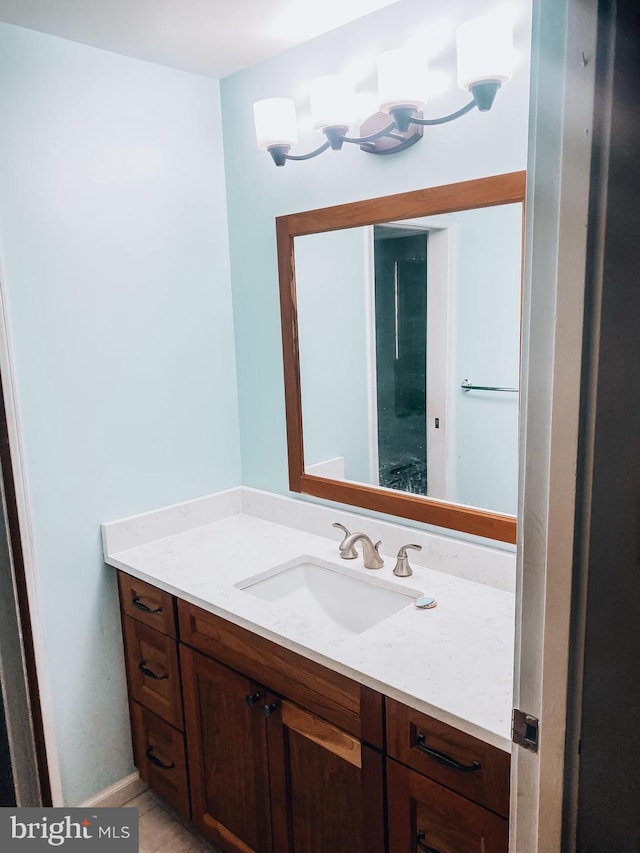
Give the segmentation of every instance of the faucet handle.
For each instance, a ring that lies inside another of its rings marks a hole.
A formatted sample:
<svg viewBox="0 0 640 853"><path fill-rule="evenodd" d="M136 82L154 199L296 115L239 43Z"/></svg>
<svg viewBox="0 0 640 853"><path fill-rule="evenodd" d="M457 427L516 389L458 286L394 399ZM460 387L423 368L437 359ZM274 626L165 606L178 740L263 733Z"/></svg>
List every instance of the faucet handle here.
<svg viewBox="0 0 640 853"><path fill-rule="evenodd" d="M409 548L419 551L422 551L422 545L408 544L401 547L398 552L396 565L393 570L393 574L400 577L410 577L413 573L406 551Z"/></svg>
<svg viewBox="0 0 640 853"><path fill-rule="evenodd" d="M344 559L355 559L359 556L354 544L345 548L344 546L347 539L351 534L349 530L343 525L337 522L332 524L332 526L343 531L345 534L342 541L339 546L340 556Z"/></svg>

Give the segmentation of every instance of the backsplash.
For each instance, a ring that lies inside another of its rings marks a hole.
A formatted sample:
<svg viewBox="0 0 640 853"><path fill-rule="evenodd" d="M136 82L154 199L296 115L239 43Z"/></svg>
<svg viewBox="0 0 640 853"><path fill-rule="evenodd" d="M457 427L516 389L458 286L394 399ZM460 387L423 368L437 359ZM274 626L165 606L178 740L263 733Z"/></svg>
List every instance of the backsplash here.
<svg viewBox="0 0 640 853"><path fill-rule="evenodd" d="M242 514L328 538L336 538L336 555L339 537L330 525L337 521L349 528L367 533L373 541L382 540L380 552L388 558L395 556L400 548L410 542L423 546L421 552L412 552L411 563L508 592L515 591L515 553L502 547L475 543L419 530L415 528L343 510L245 487L239 487L103 525L103 541L106 553L115 553L218 521L229 516Z"/></svg>

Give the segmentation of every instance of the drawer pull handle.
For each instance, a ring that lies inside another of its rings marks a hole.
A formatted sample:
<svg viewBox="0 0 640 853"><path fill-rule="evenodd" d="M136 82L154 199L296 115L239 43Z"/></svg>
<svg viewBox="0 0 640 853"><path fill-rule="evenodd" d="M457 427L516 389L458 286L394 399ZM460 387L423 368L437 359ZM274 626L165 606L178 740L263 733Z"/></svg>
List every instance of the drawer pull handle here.
<svg viewBox="0 0 640 853"><path fill-rule="evenodd" d="M149 746L145 753L150 762L161 769L166 770L175 769L175 763L173 762L169 765L165 764L153 754L153 747Z"/></svg>
<svg viewBox="0 0 640 853"><path fill-rule="evenodd" d="M419 733L416 738L416 747L421 751L443 764L454 769L464 772L473 772L481 770L481 763L475 759L471 765L463 765L456 761L445 753L431 747L426 746L424 734Z"/></svg>
<svg viewBox="0 0 640 853"><path fill-rule="evenodd" d="M435 848L429 846L424 843L425 833L422 831L418 831L416 838L416 844L419 849L425 853L442 853Z"/></svg>
<svg viewBox="0 0 640 853"><path fill-rule="evenodd" d="M255 692L247 695L245 700L247 705L252 708L260 701L261 697L261 693Z"/></svg>
<svg viewBox="0 0 640 853"><path fill-rule="evenodd" d="M146 613L153 614L162 612L162 607L152 608L146 605L141 601L139 596L136 596L133 600L133 606L142 611Z"/></svg>
<svg viewBox="0 0 640 853"><path fill-rule="evenodd" d="M264 705L263 712L265 717L269 717L278 710L279 706L279 702L275 701Z"/></svg>
<svg viewBox="0 0 640 853"><path fill-rule="evenodd" d="M146 661L142 660L138 665L138 669L146 676L152 679L157 680L165 680L169 678L168 674L158 675L146 666Z"/></svg>

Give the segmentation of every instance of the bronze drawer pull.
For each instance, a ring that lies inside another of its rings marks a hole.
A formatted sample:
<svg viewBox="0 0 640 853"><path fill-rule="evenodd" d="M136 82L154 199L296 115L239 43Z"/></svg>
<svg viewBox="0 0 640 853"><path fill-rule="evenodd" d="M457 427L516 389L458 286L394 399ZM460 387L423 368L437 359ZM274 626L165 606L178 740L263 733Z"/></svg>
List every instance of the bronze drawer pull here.
<svg viewBox="0 0 640 853"><path fill-rule="evenodd" d="M145 753L150 762L161 769L166 770L175 769L175 763L173 762L169 765L164 764L163 762L154 755L152 746L147 748L146 753Z"/></svg>
<svg viewBox="0 0 640 853"><path fill-rule="evenodd" d="M162 607L158 607L154 609L147 606L141 601L139 596L134 597L132 602L134 607L146 613L154 614L162 612Z"/></svg>
<svg viewBox="0 0 640 853"><path fill-rule="evenodd" d="M423 843L424 842L425 834L423 831L418 831L416 838L416 844L418 848L426 853L440 853L442 852Z"/></svg>
<svg viewBox="0 0 640 853"><path fill-rule="evenodd" d="M146 661L142 660L138 665L138 669L146 676L152 679L157 680L165 680L169 678L168 674L158 675L146 666Z"/></svg>
<svg viewBox="0 0 640 853"><path fill-rule="evenodd" d="M454 769L464 772L473 772L481 770L481 763L475 759L471 765L464 765L459 763L445 753L431 747L426 746L424 734L419 733L416 738L416 747L421 751L443 764Z"/></svg>

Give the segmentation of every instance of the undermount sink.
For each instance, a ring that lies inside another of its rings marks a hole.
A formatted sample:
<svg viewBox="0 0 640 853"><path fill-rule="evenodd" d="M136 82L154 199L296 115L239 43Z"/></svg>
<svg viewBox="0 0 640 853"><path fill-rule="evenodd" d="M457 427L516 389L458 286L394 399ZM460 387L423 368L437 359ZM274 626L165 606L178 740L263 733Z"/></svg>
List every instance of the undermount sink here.
<svg viewBox="0 0 640 853"><path fill-rule="evenodd" d="M368 576L349 568L339 566L310 556L301 556L281 565L236 583L236 588L283 607L316 623L320 622L342 633L359 634L402 609L422 595L420 591Z"/></svg>

